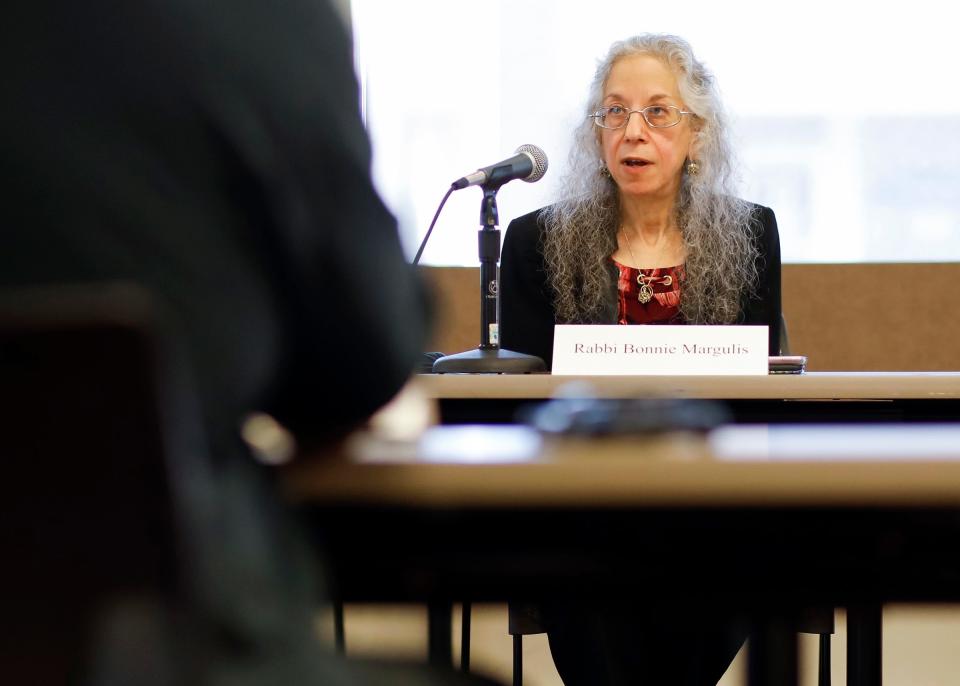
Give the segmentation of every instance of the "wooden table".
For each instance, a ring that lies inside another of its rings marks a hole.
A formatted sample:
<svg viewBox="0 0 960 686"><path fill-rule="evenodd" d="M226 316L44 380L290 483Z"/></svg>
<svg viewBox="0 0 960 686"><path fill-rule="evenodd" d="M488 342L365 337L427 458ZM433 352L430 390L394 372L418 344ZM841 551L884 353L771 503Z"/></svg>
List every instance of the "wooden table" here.
<svg viewBox="0 0 960 686"><path fill-rule="evenodd" d="M865 609L878 627L880 603L891 601L958 601L960 592L960 425L729 426L705 436L687 434L600 439L546 438L521 426L438 427L413 444L357 439L336 459L302 462L284 475L288 495L308 511L332 563L334 588L344 600L393 601L545 599L577 593L614 598L628 589L656 589L649 602L669 602L681 592L688 600L747 608L769 629L794 608L819 604ZM848 684L879 684L879 655L862 665L856 635L849 639ZM750 662L754 683L765 664L759 657Z"/></svg>
<svg viewBox="0 0 960 686"><path fill-rule="evenodd" d="M599 398L661 397L724 400L733 412L735 421L744 423L795 422L953 421L960 418L960 372L809 372L802 374L774 374L763 376L559 376L548 374L510 375L418 375L417 384L427 396L438 399L443 423L512 423L518 407L586 387Z"/></svg>

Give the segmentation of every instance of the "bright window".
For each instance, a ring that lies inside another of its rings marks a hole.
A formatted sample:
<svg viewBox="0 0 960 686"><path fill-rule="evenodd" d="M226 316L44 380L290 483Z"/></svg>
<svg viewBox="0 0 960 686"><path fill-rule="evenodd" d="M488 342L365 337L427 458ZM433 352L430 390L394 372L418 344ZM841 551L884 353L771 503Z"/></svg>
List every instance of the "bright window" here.
<svg viewBox="0 0 960 686"><path fill-rule="evenodd" d="M546 150L551 168L540 183L511 182L497 196L502 230L513 218L549 203L565 162L570 133L580 117L594 67L612 42L645 30L683 35L717 76L731 120L742 169L742 198L772 206L778 217L785 261L960 261L960 88L956 88L956 34L948 5L927 0L871 5L813 0L800 4L747 0L722 3L698 0L666 3L608 0L598 3L539 0L485 0L480 4L445 0L352 0L358 70L363 90L365 117L375 150L375 178L382 195L399 219L407 252L412 257L447 187L454 179L511 155L518 145L530 142ZM476 265L481 192L475 187L452 194L423 256L423 263Z"/></svg>

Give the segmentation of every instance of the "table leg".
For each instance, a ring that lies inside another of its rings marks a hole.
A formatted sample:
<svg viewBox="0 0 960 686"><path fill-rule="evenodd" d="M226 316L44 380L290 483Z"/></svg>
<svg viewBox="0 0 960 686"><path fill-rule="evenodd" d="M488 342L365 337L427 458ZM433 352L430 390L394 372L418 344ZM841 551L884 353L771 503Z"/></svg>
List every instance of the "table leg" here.
<svg viewBox="0 0 960 686"><path fill-rule="evenodd" d="M449 668L453 666L452 649L452 612L453 606L452 602L438 601L431 601L428 605L428 660L430 664L442 667Z"/></svg>
<svg viewBox="0 0 960 686"><path fill-rule="evenodd" d="M471 629L471 602L462 602L461 625L461 671L466 672L470 672L470 651Z"/></svg>
<svg viewBox="0 0 960 686"><path fill-rule="evenodd" d="M831 634L827 633L819 634L818 682L818 686L831 686Z"/></svg>
<svg viewBox="0 0 960 686"><path fill-rule="evenodd" d="M769 617L760 621L750 638L748 653L748 686L797 686L797 639L795 622L783 617Z"/></svg>
<svg viewBox="0 0 960 686"><path fill-rule="evenodd" d="M520 634L513 634L513 678L512 682L513 686L522 686L523 682L523 636Z"/></svg>
<svg viewBox="0 0 960 686"><path fill-rule="evenodd" d="M345 655L345 636L344 613L344 607L342 602L336 601L332 606L334 626L334 636L335 652L340 655Z"/></svg>
<svg viewBox="0 0 960 686"><path fill-rule="evenodd" d="M847 686L880 686L882 682L882 604L866 604L847 607Z"/></svg>

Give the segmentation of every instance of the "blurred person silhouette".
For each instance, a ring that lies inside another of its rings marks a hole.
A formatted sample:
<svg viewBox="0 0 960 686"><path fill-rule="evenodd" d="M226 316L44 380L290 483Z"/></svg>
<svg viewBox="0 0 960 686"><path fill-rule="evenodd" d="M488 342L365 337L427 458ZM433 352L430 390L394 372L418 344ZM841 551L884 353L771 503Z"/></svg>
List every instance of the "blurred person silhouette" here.
<svg viewBox="0 0 960 686"><path fill-rule="evenodd" d="M420 669L387 671L344 662L325 652L314 639L314 612L323 596L320 567L295 518L276 495L271 470L253 459L239 429L251 412L267 413L289 428L305 451L323 446L359 425L401 388L420 353L428 320L424 290L402 255L395 222L370 184L370 146L359 115L359 97L347 30L326 0L269 3L256 0L168 0L65 2L54 0L13 0L0 29L4 99L0 114L0 197L5 214L0 239L0 289L129 281L150 292L180 336L194 377L216 485L208 497L216 528L204 548L218 574L203 587L204 620L210 640L199 678L203 683L458 683L462 677Z"/></svg>

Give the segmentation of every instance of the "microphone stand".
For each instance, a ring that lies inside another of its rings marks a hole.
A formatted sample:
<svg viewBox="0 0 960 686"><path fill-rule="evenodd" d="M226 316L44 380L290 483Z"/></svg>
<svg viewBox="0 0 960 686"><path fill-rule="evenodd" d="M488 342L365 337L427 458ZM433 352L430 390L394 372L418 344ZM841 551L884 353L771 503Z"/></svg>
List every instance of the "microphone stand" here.
<svg viewBox="0 0 960 686"><path fill-rule="evenodd" d="M546 364L538 357L499 348L499 263L501 242L496 201L497 190L509 179L497 178L499 169L494 169L489 180L481 186L483 193L481 209L481 229L478 233L480 267L481 329L481 341L477 349L442 357L435 361L432 368L434 373L505 373L516 374L546 371Z"/></svg>

